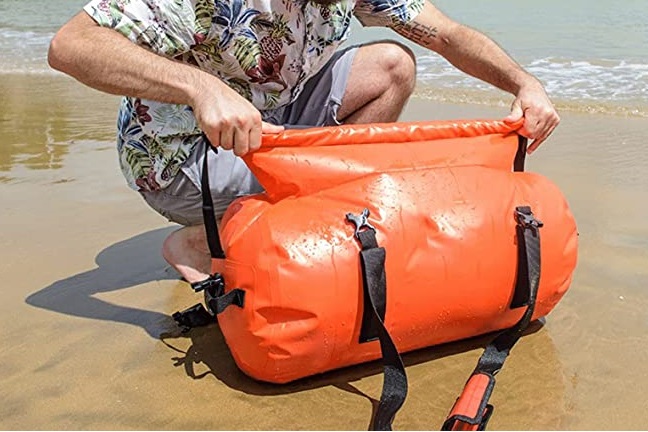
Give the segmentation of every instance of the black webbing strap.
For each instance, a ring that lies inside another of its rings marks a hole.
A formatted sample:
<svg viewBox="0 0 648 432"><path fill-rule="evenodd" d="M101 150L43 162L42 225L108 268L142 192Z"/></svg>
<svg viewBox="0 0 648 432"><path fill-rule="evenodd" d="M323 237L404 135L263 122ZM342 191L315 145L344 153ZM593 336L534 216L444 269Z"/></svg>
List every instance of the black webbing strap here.
<svg viewBox="0 0 648 432"><path fill-rule="evenodd" d="M205 302L209 311L215 315L222 313L228 306L234 305L242 308L244 305L245 295L245 291L237 288L225 294L219 293L214 293L209 290L205 290Z"/></svg>
<svg viewBox="0 0 648 432"><path fill-rule="evenodd" d="M522 135L518 135L518 148L514 160L513 167L513 171L518 172L523 172L525 168L525 164L526 152L528 143L528 139Z"/></svg>
<svg viewBox="0 0 648 432"><path fill-rule="evenodd" d="M357 237L363 249L360 254L362 267L364 292L363 299L363 314L359 342L363 343L379 339L381 322L384 322L386 310L386 285L384 265L385 259L385 249L379 247L373 230L358 232ZM375 319L376 315L379 319Z"/></svg>
<svg viewBox="0 0 648 432"><path fill-rule="evenodd" d="M222 247L218 230L213 202L211 195L209 183L208 157L210 149L215 152L218 150L212 146L208 138L203 133L203 138L205 142L205 150L201 180L202 208L207 240L210 253L212 258L219 259L226 258Z"/></svg>
<svg viewBox="0 0 648 432"><path fill-rule="evenodd" d="M511 350L529 324L534 312L537 296L540 277L540 234L539 229L543 224L533 216L530 207L525 206L516 208L515 212L519 262L517 276L515 302L526 305L526 309L521 319L512 327L502 332L487 346L470 378L467 382L461 395L457 400L448 418L443 425L442 430L484 430L487 422L493 410L492 406L487 403L495 384L495 376L501 369ZM519 293L523 293L526 298L522 300Z"/></svg>
<svg viewBox="0 0 648 432"><path fill-rule="evenodd" d="M206 280L190 284L195 292L204 291L206 308L201 304L197 304L183 311L176 312L172 316L184 332L192 328L208 325L215 321L215 317L228 307L234 305L243 308L245 299L245 291L237 288L225 293L225 283L223 277L219 274L210 275ZM212 259L225 259L225 254L220 239L209 182L208 158L210 150L217 152L217 148L213 148L208 138L203 133L202 138L205 143L205 149L201 179L202 209L207 241Z"/></svg>
<svg viewBox="0 0 648 432"><path fill-rule="evenodd" d="M355 236L361 246L360 257L363 281L363 289L365 301L365 308L363 314L363 329L366 321L372 321L367 327L375 332L380 344L384 370L384 378L382 391L378 407L375 413L372 426L372 430L391 430L393 420L396 414L403 404L407 394L407 378L402 360L395 345L384 324L386 297L385 249L378 246L375 234L375 229L368 222L369 211L365 209L361 215L347 214L347 219L356 225Z"/></svg>

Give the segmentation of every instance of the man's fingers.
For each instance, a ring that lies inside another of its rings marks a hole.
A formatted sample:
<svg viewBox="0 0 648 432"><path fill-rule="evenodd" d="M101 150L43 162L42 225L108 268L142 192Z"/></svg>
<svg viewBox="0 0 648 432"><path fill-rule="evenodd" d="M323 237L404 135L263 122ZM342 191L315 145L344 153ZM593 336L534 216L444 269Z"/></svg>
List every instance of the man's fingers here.
<svg viewBox="0 0 648 432"><path fill-rule="evenodd" d="M224 149L229 150L234 148L234 128L222 128L219 135L220 139L219 145Z"/></svg>
<svg viewBox="0 0 648 432"><path fill-rule="evenodd" d="M505 122L509 122L513 123L517 121L522 118L524 113L520 103L516 100L511 106L511 110L509 114L504 120Z"/></svg>
<svg viewBox="0 0 648 432"><path fill-rule="evenodd" d="M250 151L254 151L258 150L261 146L261 143L262 129L258 127L253 127L249 134L249 149Z"/></svg>
<svg viewBox="0 0 648 432"><path fill-rule="evenodd" d="M214 148L216 148L220 146L220 134L218 131L214 134L213 132L207 133L209 132L204 131L204 135L208 140L210 145Z"/></svg>
<svg viewBox="0 0 648 432"><path fill-rule="evenodd" d="M560 118L554 110L553 112L545 112L543 116L540 116L535 125L535 129L530 130L528 137L534 139L533 143L529 146L528 151L529 154L536 150L553 132L560 122Z"/></svg>
<svg viewBox="0 0 648 432"><path fill-rule="evenodd" d="M242 156L246 154L249 150L249 132L245 130L239 130L241 129L235 131L233 138L234 138L234 154L238 156Z"/></svg>
<svg viewBox="0 0 648 432"><path fill-rule="evenodd" d="M275 125L266 122L262 122L261 125L262 125L261 130L262 133L274 134L283 132L284 131L284 127L283 126Z"/></svg>
<svg viewBox="0 0 648 432"><path fill-rule="evenodd" d="M530 154L534 152L543 142L547 140L556 128L557 127L557 123L552 125L551 125L548 130L539 137L533 141L531 145L527 148L527 153Z"/></svg>
<svg viewBox="0 0 648 432"><path fill-rule="evenodd" d="M521 134L531 139L538 139L548 134L549 131L553 128L555 123L551 116L543 115L540 114L531 109L525 110L525 119L523 127L520 130Z"/></svg>
<svg viewBox="0 0 648 432"><path fill-rule="evenodd" d="M527 148L527 154L531 154L544 142L546 138L541 138L543 139L535 139Z"/></svg>
<svg viewBox="0 0 648 432"><path fill-rule="evenodd" d="M560 119L554 107L543 88L539 83L521 88L517 95L511 107L511 111L504 121L512 122L523 118L523 124L518 130L519 134L533 141L528 148L528 152L531 153L536 149L548 138L559 123Z"/></svg>

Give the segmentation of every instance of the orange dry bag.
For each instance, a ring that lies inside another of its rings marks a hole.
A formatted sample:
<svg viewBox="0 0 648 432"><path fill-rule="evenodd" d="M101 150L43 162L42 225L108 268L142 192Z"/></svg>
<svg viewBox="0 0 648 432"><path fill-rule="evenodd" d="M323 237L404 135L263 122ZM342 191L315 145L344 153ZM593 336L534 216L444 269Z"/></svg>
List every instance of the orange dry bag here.
<svg viewBox="0 0 648 432"><path fill-rule="evenodd" d="M204 292L211 314L217 314L220 328L238 366L251 377L268 382L283 383L338 368L382 358L386 369L383 392L372 427L387 430L406 396L407 383L400 353L503 329L486 349L446 422L443 429L483 429L493 408L487 402L494 385L494 377L530 320L547 315L568 289L576 263L577 235L574 219L560 190L543 176L522 171L527 141L516 134L517 126L500 121L441 122L359 125L289 131L264 137L262 148L244 158L266 192L232 202L222 220L219 233L214 220L209 193L204 193L207 232L213 259L213 277L193 287ZM178 322L191 326L191 313L177 313ZM203 179L203 189L208 191L208 179Z"/></svg>

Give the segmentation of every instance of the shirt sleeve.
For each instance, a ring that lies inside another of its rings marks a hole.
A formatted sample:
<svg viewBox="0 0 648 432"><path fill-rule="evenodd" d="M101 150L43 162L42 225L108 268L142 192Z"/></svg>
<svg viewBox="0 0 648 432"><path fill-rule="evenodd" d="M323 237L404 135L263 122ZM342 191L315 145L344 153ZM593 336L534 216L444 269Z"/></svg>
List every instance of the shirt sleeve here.
<svg viewBox="0 0 648 432"><path fill-rule="evenodd" d="M196 11L191 0L92 0L85 5L84 9L100 26L114 29L135 43L161 55L172 57L187 51L207 33L209 26L205 29L200 28L201 19L196 19Z"/></svg>
<svg viewBox="0 0 648 432"><path fill-rule="evenodd" d="M358 0L353 13L363 26L377 26L390 27L407 24L411 21L419 14L423 7L426 0Z"/></svg>

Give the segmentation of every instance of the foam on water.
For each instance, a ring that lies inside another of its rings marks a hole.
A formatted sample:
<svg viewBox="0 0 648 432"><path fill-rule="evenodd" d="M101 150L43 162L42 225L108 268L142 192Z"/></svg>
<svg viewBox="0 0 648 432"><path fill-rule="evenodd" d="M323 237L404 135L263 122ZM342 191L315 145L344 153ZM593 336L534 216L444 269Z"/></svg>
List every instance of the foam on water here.
<svg viewBox="0 0 648 432"><path fill-rule="evenodd" d="M532 61L524 67L536 76L544 83L551 98L560 108L581 111L611 113L648 117L648 64L627 62L622 60L608 60L576 61L562 58L548 57ZM488 84L462 73L439 56L421 56L418 61L419 93L424 96L439 101L498 104L511 98Z"/></svg>
<svg viewBox="0 0 648 432"><path fill-rule="evenodd" d="M5 28L0 28L0 74L15 73L27 73L48 74L54 72L48 67L46 59L48 46L55 33L47 32L24 31Z"/></svg>
<svg viewBox="0 0 648 432"><path fill-rule="evenodd" d="M572 59L565 57L552 56L528 60L523 66L544 83L549 94L559 108L578 111L608 113L648 117L648 63L615 59ZM440 56L424 53L418 56L419 95L438 101L487 104L510 104L510 96L481 81L462 73ZM50 75L58 74L47 65L47 48L54 34L50 27L26 31L15 27L0 27L0 74L35 74Z"/></svg>
<svg viewBox="0 0 648 432"><path fill-rule="evenodd" d="M648 101L648 64L636 64L623 61L602 60L595 62L548 58L534 61L527 68L530 72L543 79L547 86L547 90L565 99L576 100L580 99L591 100L602 99L633 102L639 100Z"/></svg>

